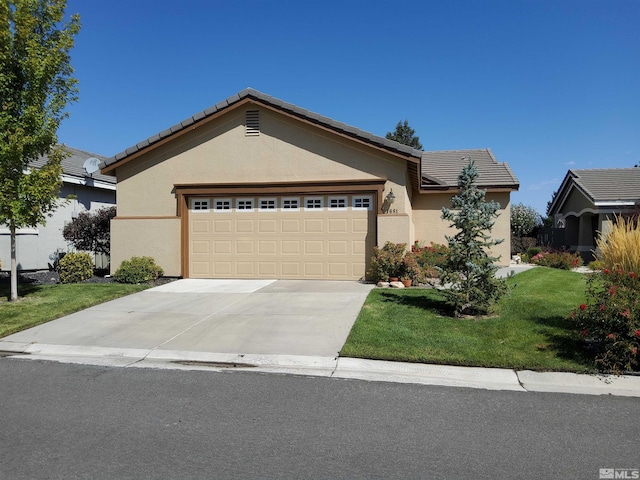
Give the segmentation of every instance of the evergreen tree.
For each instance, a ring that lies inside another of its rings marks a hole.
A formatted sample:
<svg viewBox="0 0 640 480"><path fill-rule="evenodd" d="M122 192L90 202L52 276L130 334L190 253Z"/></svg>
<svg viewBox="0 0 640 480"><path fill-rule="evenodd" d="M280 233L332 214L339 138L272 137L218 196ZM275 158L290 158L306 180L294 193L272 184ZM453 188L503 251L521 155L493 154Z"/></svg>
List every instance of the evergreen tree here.
<svg viewBox="0 0 640 480"><path fill-rule="evenodd" d="M415 136L415 130L409 126L408 122L405 118L404 123L400 121L397 124L394 132L388 132L385 138L396 141L402 144L407 145L418 150L422 150L423 147L419 140L419 136Z"/></svg>
<svg viewBox="0 0 640 480"><path fill-rule="evenodd" d="M449 248L449 254L441 271L441 282L448 287L442 291L456 316L468 314L474 315L488 313L493 305L506 291L506 281L494 277L498 267L494 264L499 258L490 256L487 251L490 247L500 244L503 240L492 239L490 233L497 217L500 206L496 201L486 202L486 192L477 188L474 183L479 176L477 168L471 159L458 177L459 193L451 198L452 210L443 207L441 219L451 221L450 226L459 230L454 236L446 236Z"/></svg>
<svg viewBox="0 0 640 480"><path fill-rule="evenodd" d="M77 93L76 80L72 76L69 53L80 27L78 15L72 16L68 23L61 25L67 0L0 0L0 223L9 227L11 240L11 278L10 301L17 298L16 230L43 224L56 208L61 182L63 150L57 144L57 128L66 115L65 108L67 103L74 100ZM42 156L48 157L47 163L39 169L29 169L29 162Z"/></svg>

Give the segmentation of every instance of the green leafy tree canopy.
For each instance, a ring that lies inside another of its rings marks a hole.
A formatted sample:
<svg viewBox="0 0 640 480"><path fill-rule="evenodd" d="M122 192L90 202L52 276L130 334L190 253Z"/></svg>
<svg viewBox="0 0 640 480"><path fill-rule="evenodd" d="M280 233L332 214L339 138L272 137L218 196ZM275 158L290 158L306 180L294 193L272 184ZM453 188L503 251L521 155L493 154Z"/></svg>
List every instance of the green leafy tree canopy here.
<svg viewBox="0 0 640 480"><path fill-rule="evenodd" d="M407 145L418 150L423 150L423 145L419 142L419 137L415 135L415 130L409 126L408 122L405 118L404 122L399 121L397 124L394 132L388 132L385 138L396 141L402 144Z"/></svg>
<svg viewBox="0 0 640 480"><path fill-rule="evenodd" d="M57 130L61 122L67 115L65 108L68 102L76 100L77 80L73 78L69 52L74 44L74 38L80 28L79 16L75 15L63 24L66 0L0 0L0 223L8 226L11 233L11 300L17 299L17 277L15 243L16 229L44 224L57 206L62 172L60 163L64 155L63 147L57 146ZM47 161L40 169L29 169L29 162L46 155Z"/></svg>

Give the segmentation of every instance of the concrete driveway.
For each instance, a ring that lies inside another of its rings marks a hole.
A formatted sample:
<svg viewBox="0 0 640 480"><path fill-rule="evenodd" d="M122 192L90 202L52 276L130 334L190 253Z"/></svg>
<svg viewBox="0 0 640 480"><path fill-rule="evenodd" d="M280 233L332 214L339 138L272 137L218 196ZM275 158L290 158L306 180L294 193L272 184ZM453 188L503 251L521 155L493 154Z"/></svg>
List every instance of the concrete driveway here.
<svg viewBox="0 0 640 480"><path fill-rule="evenodd" d="M267 280L207 280L183 279L93 307L2 339L3 343L34 344L131 349L184 351L220 353L292 355L335 357L343 345L367 295L374 286L351 282Z"/></svg>

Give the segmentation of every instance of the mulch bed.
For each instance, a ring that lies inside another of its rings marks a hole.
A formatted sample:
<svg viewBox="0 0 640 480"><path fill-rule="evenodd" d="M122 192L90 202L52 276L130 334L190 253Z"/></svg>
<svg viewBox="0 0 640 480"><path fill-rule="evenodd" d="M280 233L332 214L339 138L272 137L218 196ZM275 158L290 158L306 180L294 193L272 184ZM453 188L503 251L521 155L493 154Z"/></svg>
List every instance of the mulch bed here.
<svg viewBox="0 0 640 480"><path fill-rule="evenodd" d="M18 284L24 284L39 285L56 284L60 283L60 278L58 272L45 270L43 271L38 271L20 272L18 279ZM116 281L111 277L94 275L93 277L79 283L113 283ZM155 286L162 285L177 280L175 277L161 277L153 282ZM10 284L10 272L0 272L0 284Z"/></svg>

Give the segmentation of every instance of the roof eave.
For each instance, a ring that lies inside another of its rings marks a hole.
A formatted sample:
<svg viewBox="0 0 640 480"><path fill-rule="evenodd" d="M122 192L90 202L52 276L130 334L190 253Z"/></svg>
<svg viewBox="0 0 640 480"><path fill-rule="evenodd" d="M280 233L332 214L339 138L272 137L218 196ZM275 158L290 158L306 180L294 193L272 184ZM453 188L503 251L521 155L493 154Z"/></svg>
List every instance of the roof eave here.
<svg viewBox="0 0 640 480"><path fill-rule="evenodd" d="M150 137L100 163L101 173L108 174L117 168L147 152L158 147L182 134L194 130L218 117L222 114L250 102L255 103L306 122L315 126L386 152L420 165L421 156L423 152L382 137L377 136L323 116L267 95L251 88L247 88L219 103L186 119L179 123Z"/></svg>

